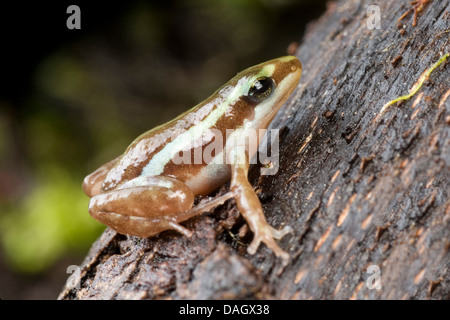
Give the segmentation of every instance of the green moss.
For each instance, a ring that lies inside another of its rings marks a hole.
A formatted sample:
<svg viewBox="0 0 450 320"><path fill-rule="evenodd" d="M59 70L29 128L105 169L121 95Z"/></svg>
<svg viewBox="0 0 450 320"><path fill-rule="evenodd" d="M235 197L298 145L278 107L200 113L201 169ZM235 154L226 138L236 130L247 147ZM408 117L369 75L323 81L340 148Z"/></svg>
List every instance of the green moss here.
<svg viewBox="0 0 450 320"><path fill-rule="evenodd" d="M98 237L104 227L92 219L87 211L88 205L88 199L82 192L80 182L73 179L60 168L54 167L42 171L36 182L40 186L34 189L19 203L5 212L0 218L0 239L8 261L17 271L32 273L41 271L63 256L69 251L86 251L94 240Z"/></svg>

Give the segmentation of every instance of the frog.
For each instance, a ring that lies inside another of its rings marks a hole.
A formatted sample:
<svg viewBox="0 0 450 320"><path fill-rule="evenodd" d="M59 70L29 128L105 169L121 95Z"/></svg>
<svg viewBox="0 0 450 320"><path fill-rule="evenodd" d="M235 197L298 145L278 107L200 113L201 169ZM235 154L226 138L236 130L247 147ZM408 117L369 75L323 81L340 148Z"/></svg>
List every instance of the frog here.
<svg viewBox="0 0 450 320"><path fill-rule="evenodd" d="M90 199L88 211L92 217L121 234L147 238L155 236L166 230L174 230L189 238L194 233L181 224L187 220L212 210L232 198L253 234L253 238L247 248L249 254L254 255L262 242L286 265L291 257L275 242L294 230L288 224L279 230L271 226L267 221L259 198L248 179L250 161L257 151L249 147L250 131L267 129L275 116L296 88L301 77L302 65L296 56L283 56L250 67L240 72L205 100L177 117L138 136L128 147L123 154L101 166L85 178L82 185L83 191ZM207 196L229 181L229 190L222 195L194 205L196 197ZM191 155L197 151L206 151L214 143L215 149L204 159L193 161L179 155ZM257 134L255 144L260 144L262 137Z"/></svg>

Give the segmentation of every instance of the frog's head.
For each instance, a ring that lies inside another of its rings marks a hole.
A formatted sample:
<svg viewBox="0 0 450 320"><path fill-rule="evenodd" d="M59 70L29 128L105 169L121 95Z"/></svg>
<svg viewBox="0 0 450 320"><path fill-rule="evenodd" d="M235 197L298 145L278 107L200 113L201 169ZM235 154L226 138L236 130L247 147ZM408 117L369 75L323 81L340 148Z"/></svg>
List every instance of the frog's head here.
<svg viewBox="0 0 450 320"><path fill-rule="evenodd" d="M219 94L228 101L229 109L233 112L242 112L246 109L245 116L246 120L244 126L250 129L266 129L278 111L296 87L300 79L302 68L300 61L294 56L285 56L262 63L251 67L239 73L224 86L219 90Z"/></svg>
<svg viewBox="0 0 450 320"><path fill-rule="evenodd" d="M302 67L300 61L294 56L286 56L263 63L254 67L255 71L259 70L249 82L250 84L246 98L255 104L255 118L252 125L253 128L266 128L270 123L278 111L296 87L301 76Z"/></svg>

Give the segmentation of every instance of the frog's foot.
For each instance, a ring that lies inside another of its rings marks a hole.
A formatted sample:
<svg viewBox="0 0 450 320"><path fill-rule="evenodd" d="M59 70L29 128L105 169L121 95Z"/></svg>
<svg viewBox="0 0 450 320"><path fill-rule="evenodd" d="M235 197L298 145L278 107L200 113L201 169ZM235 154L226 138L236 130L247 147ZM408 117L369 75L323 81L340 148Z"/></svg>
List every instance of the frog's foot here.
<svg viewBox="0 0 450 320"><path fill-rule="evenodd" d="M293 233L293 229L289 226L285 226L283 229L279 230L276 229L267 224L254 231L254 237L251 243L247 249L248 253L252 255L255 254L261 242L265 243L269 249L271 249L275 254L277 256L281 258L283 266L285 266L288 264L290 257L288 253L280 248L274 239L280 239L289 233Z"/></svg>
<svg viewBox="0 0 450 320"><path fill-rule="evenodd" d="M215 198L202 201L197 205L189 210L185 212L178 214L178 221L183 221L188 219L194 216L210 211L216 207L221 205L227 201L227 200L235 197L236 196L234 192L230 191L228 192Z"/></svg>
<svg viewBox="0 0 450 320"><path fill-rule="evenodd" d="M278 240L282 239L284 236L290 233L293 233L293 228L289 226L285 226L283 229L279 230L276 229L270 226L270 227L272 234L273 238L277 239Z"/></svg>
<svg viewBox="0 0 450 320"><path fill-rule="evenodd" d="M185 212L179 213L175 216L167 216L161 217L159 222L162 228L168 229L172 229L177 231L188 237L192 236L194 233L176 222L181 222L189 219L193 217L209 211L222 204L229 199L233 198L235 196L233 192L229 192L225 194L210 200L207 200L198 204L198 205Z"/></svg>
<svg viewBox="0 0 450 320"><path fill-rule="evenodd" d="M193 233L193 232L172 220L170 219L166 219L168 220L164 220L167 224L167 229L170 229L175 230L187 237L189 238L192 237Z"/></svg>

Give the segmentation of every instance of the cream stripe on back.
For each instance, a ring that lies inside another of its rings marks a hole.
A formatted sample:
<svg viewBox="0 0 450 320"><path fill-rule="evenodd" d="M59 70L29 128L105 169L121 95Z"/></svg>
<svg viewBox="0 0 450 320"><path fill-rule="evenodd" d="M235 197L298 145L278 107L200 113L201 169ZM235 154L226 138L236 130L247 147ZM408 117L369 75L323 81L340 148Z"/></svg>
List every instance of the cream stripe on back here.
<svg viewBox="0 0 450 320"><path fill-rule="evenodd" d="M271 63L263 67L259 73L250 77L242 76L239 80L235 87L230 90L230 86L226 86L217 94L227 95L225 101L215 109L211 111L211 113L198 124L192 126L183 133L178 136L172 141L166 144L164 148L153 156L151 160L144 168L141 175L158 175L162 174L166 165L172 160L174 156L187 147L191 146L193 141L199 139L206 130L213 127L217 122L242 95L247 93L252 83L259 77L263 75L269 77L272 75L275 70L275 64ZM225 92L229 90L232 92Z"/></svg>

